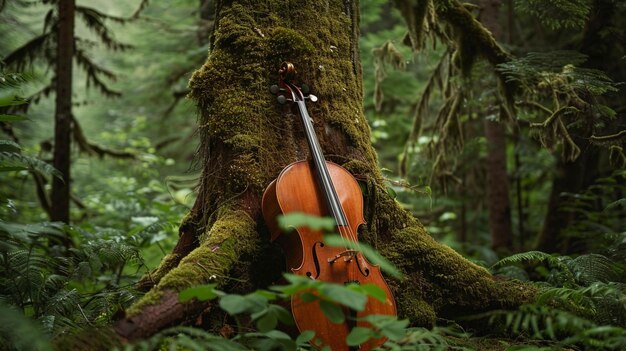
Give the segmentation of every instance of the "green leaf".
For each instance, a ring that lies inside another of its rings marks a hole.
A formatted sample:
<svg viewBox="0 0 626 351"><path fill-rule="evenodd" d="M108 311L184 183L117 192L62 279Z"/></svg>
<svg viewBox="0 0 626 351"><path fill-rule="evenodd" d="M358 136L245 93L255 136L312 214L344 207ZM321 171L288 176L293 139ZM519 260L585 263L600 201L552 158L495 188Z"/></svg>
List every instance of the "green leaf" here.
<svg viewBox="0 0 626 351"><path fill-rule="evenodd" d="M271 330L275 329L279 321L287 325L293 325L293 320L291 314L286 309L281 306L273 304L269 304L267 308L260 311L251 315L251 318L256 321L258 330L262 332L267 332Z"/></svg>
<svg viewBox="0 0 626 351"><path fill-rule="evenodd" d="M0 115L0 121L3 122L14 122L28 120L28 118L24 116L15 115L1 114Z"/></svg>
<svg viewBox="0 0 626 351"><path fill-rule="evenodd" d="M0 97L0 106L11 106L24 104L28 103L28 100L22 98L17 96L3 96L5 97Z"/></svg>
<svg viewBox="0 0 626 351"><path fill-rule="evenodd" d="M266 313L264 313L262 317L257 320L256 319L256 324L257 328L259 331L264 333L272 330L276 328L278 321L275 315L266 311Z"/></svg>
<svg viewBox="0 0 626 351"><path fill-rule="evenodd" d="M626 198L622 198L613 202L612 202L605 207L604 210L605 211L612 209L619 206L626 208Z"/></svg>
<svg viewBox="0 0 626 351"><path fill-rule="evenodd" d="M231 294L225 296L221 298L219 304L221 308L231 315L233 315L244 312L246 308L244 304L245 299L241 295Z"/></svg>
<svg viewBox="0 0 626 351"><path fill-rule="evenodd" d="M301 345L306 343L313 339L314 335L315 337L315 332L311 330L305 330L297 337L296 342L297 345Z"/></svg>
<svg viewBox="0 0 626 351"><path fill-rule="evenodd" d="M246 312L251 314L260 312L267 308L268 300L261 296L252 293L244 296L233 294L226 295L221 298L219 304L221 308L231 315L233 315Z"/></svg>
<svg viewBox="0 0 626 351"><path fill-rule="evenodd" d="M332 322L338 324L342 324L345 320L345 316L341 307L334 303L322 300L320 300L320 307L325 316Z"/></svg>
<svg viewBox="0 0 626 351"><path fill-rule="evenodd" d="M213 299L224 294L214 288L218 285L216 284L209 284L205 285L201 285L188 288L184 290L179 293L179 302L185 302L195 298L200 301L205 301Z"/></svg>
<svg viewBox="0 0 626 351"><path fill-rule="evenodd" d="M369 315L360 319L370 323L377 329L379 330L382 335L388 338L393 341L397 341L406 336L406 329L409 324L409 321L405 319L399 321L396 316L382 315Z"/></svg>
<svg viewBox="0 0 626 351"><path fill-rule="evenodd" d="M278 340L291 340L291 338L289 335L282 331L277 330L274 330L264 333L267 337Z"/></svg>
<svg viewBox="0 0 626 351"><path fill-rule="evenodd" d="M269 311L277 317L279 321L287 325L293 325L294 321L292 315L288 310L283 307L279 305L271 304L273 305L269 305Z"/></svg>
<svg viewBox="0 0 626 351"><path fill-rule="evenodd" d="M27 167L19 166L0 166L0 172L4 172L19 171L28 170L28 168Z"/></svg>
<svg viewBox="0 0 626 351"><path fill-rule="evenodd" d="M45 175L51 175L62 179L61 173L51 165L37 158L23 155L15 152L0 152L0 169L9 170L17 167L18 170L26 169L39 172Z"/></svg>
<svg viewBox="0 0 626 351"><path fill-rule="evenodd" d="M377 285L372 283L367 283L369 284L357 285L353 285L347 286L351 289L355 289L361 291L369 296L373 297L382 302L386 302L387 298L385 291L382 288Z"/></svg>
<svg viewBox="0 0 626 351"><path fill-rule="evenodd" d="M362 344L374 336L375 333L371 329L357 326L352 329L346 338L346 341L349 346L357 346Z"/></svg>
<svg viewBox="0 0 626 351"><path fill-rule="evenodd" d="M334 284L325 284L321 287L320 291L324 296L333 301L346 306L354 310L359 311L363 311L365 307L367 300L367 295L360 291L356 291L342 285Z"/></svg>
<svg viewBox="0 0 626 351"><path fill-rule="evenodd" d="M335 229L336 223L334 219L329 217L321 217L309 215L304 213L295 212L287 214L278 216L277 220L280 227L284 230L290 230L294 228L303 227L307 227L313 230L325 230L330 231Z"/></svg>
<svg viewBox="0 0 626 351"><path fill-rule="evenodd" d="M304 292L306 293L303 293L299 296L302 301L309 303L314 301L318 299L314 294L309 292Z"/></svg>

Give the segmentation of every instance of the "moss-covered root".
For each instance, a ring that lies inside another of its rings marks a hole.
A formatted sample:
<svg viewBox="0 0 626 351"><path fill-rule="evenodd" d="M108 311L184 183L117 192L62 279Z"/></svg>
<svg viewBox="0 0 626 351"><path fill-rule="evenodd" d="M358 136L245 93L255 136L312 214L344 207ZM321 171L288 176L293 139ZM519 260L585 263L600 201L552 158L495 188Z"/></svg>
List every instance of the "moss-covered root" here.
<svg viewBox="0 0 626 351"><path fill-rule="evenodd" d="M217 214L217 218L213 225L199 239L200 245L180 261L179 265L168 273L142 298L127 310L127 318L117 323L115 328L119 335L126 339L134 339L150 335L163 328L193 317L203 310L197 306L192 308L187 304L180 304L177 298L178 292L189 287L202 284L213 283L224 285L232 269L239 263L250 259L261 245L254 220L244 211L228 209L223 209Z"/></svg>
<svg viewBox="0 0 626 351"><path fill-rule="evenodd" d="M434 324L436 316L450 318L476 312L502 308L512 308L533 300L537 293L533 287L520 283L496 279L485 269L470 262L447 246L433 240L418 223L393 233L392 239L383 250L383 254L402 269L407 275L403 281L398 283L396 299L399 303L400 314L410 319L416 325L428 326Z"/></svg>

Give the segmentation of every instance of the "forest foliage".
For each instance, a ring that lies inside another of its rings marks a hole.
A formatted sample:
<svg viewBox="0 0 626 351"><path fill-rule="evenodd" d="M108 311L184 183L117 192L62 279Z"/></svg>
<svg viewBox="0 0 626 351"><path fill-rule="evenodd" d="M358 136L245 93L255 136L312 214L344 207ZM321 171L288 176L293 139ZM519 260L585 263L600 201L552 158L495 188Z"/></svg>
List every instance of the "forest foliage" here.
<svg viewBox="0 0 626 351"><path fill-rule="evenodd" d="M364 107L389 194L422 221L431 235L502 278L531 282L540 290L538 300L511 311L499 310L452 320L439 320L434 328L411 327L406 320L371 318L372 328L354 328L347 341L354 345L381 334L390 340L382 349L395 350L457 349L476 350L626 349L626 227L623 217L626 205L626 114L625 3L616 0L504 1L499 20L507 35L498 44L507 58L498 63L472 56L438 7L455 1L361 1L361 53L365 94ZM204 35L211 20L203 17L197 0L115 2L80 1L74 93L75 142L72 157L71 197L71 223L50 222L44 205L54 177L63 178L51 165L53 133L54 1L19 1L0 2L0 127L0 348L12 350L43 350L67 348L95 329L103 333L140 294L135 283L156 267L177 241L179 223L194 202L199 170L193 159L197 148L195 107L185 97L190 73L202 64L210 47ZM183 325L164 330L153 337L126 345L103 341L101 348L132 350L183 349L242 350L307 349L313 334L305 332L295 338L280 330L293 321L281 302L297 292L315 290L327 317L340 321L346 316L338 304L358 311L365 296L378 296L375 288L325 284L286 275L288 283L243 295L229 294L210 284L187 289L179 299L215 300L231 319L232 330L217 332ZM503 250L491 248L485 191L487 142L482 125L484 119L499 121L505 129L514 241L513 248ZM425 3L420 27L412 27L400 6ZM303 225L325 225L321 219L291 218ZM464 6L472 16L478 16L478 1ZM540 245L550 233L551 250ZM557 217L558 228L545 228ZM389 272L395 268L379 260ZM373 249L367 254L382 260ZM494 106L504 106L502 115Z"/></svg>

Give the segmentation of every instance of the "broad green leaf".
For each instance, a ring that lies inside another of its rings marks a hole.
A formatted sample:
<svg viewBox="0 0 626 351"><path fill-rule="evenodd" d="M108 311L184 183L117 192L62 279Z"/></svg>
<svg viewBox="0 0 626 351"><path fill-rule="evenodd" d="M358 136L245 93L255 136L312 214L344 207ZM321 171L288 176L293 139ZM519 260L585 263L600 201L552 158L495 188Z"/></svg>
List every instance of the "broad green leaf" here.
<svg viewBox="0 0 626 351"><path fill-rule="evenodd" d="M24 116L17 115L1 114L0 115L0 121L3 122L16 122L21 121L28 120L28 118Z"/></svg>
<svg viewBox="0 0 626 351"><path fill-rule="evenodd" d="M268 311L261 316L261 317L256 320L256 324L257 328L259 331L264 333L272 330L276 328L278 321L276 317L273 313L268 313Z"/></svg>
<svg viewBox="0 0 626 351"><path fill-rule="evenodd" d="M346 343L350 346L357 346L362 344L374 336L375 333L371 329L357 326L352 329L346 338Z"/></svg>
<svg viewBox="0 0 626 351"><path fill-rule="evenodd" d="M205 301L213 299L224 294L214 288L218 285L216 284L209 284L205 285L201 285L188 288L184 290L179 293L179 302L185 302L195 298L200 301Z"/></svg>
<svg viewBox="0 0 626 351"><path fill-rule="evenodd" d="M246 311L245 300L242 295L230 294L221 298L219 304L221 308L231 315L234 315Z"/></svg>
<svg viewBox="0 0 626 351"><path fill-rule="evenodd" d="M279 305L271 304L268 308L270 312L270 313L275 314L279 321L287 325L293 325L294 321L292 315L288 310L283 307Z"/></svg>
<svg viewBox="0 0 626 351"><path fill-rule="evenodd" d="M303 213L299 213L296 212L287 214L278 216L277 220L280 227L284 230L290 230L294 228L303 227L307 227L313 230L325 230L330 231L335 229L336 224L334 218L324 217L319 217L310 215Z"/></svg>
<svg viewBox="0 0 626 351"><path fill-rule="evenodd" d="M267 337L278 340L291 340L291 338L289 335L282 331L276 330L272 330L264 333Z"/></svg>
<svg viewBox="0 0 626 351"><path fill-rule="evenodd" d="M380 287L379 286L372 283L367 283L369 284L365 284L356 286L358 289L363 291L369 296L373 297L382 302L385 302L387 298L385 291Z"/></svg>
<svg viewBox="0 0 626 351"><path fill-rule="evenodd" d="M320 307L325 316L332 322L338 324L345 322L345 316L341 307L334 303L322 300L320 300Z"/></svg>
<svg viewBox="0 0 626 351"><path fill-rule="evenodd" d="M258 295L270 301L272 301L276 299L277 297L278 296L274 293L270 291L264 290L258 290L253 293L257 295Z"/></svg>
<svg viewBox="0 0 626 351"><path fill-rule="evenodd" d="M13 96L6 96L0 97L0 106L11 106L24 104L29 102L27 100L17 96L11 95Z"/></svg>
<svg viewBox="0 0 626 351"><path fill-rule="evenodd" d="M319 298L317 298L317 296L312 293L308 292L304 292L306 293L303 293L299 296L302 301L307 302L312 302Z"/></svg>
<svg viewBox="0 0 626 351"><path fill-rule="evenodd" d="M246 312L251 314L259 312L267 308L268 300L261 296L252 293L244 296L233 294L226 295L221 298L219 304L221 308L231 315L233 315Z"/></svg>
<svg viewBox="0 0 626 351"><path fill-rule="evenodd" d="M379 330L381 334L389 338L390 340L395 341L405 337L407 331L406 328L408 327L409 321L405 319L399 321L396 316L382 315L369 315L360 319L366 321L372 324L375 328Z"/></svg>
<svg viewBox="0 0 626 351"><path fill-rule="evenodd" d="M347 287L341 285L335 284L326 284L321 287L320 291L324 296L333 301L339 303L357 311L363 311L364 308L367 301L367 296L363 292L355 291Z"/></svg>
<svg viewBox="0 0 626 351"><path fill-rule="evenodd" d="M313 339L314 335L315 337L315 332L311 330L305 330L298 336L296 340L296 344L301 345L308 342Z"/></svg>
<svg viewBox="0 0 626 351"><path fill-rule="evenodd" d="M28 170L29 168L21 166L0 166L0 172L4 172L19 171Z"/></svg>

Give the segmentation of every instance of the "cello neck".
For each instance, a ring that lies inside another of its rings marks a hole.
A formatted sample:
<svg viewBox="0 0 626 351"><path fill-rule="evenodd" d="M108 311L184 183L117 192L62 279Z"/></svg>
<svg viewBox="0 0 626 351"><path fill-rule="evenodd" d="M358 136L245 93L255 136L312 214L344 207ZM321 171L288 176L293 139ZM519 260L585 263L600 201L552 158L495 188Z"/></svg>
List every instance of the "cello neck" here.
<svg viewBox="0 0 626 351"><path fill-rule="evenodd" d="M304 100L301 95L294 100L297 104L303 124L310 151L313 165L318 181L318 185L325 197L330 213L335 220L338 226L347 226L348 224L346 216L333 184L330 174L328 170L324 156L313 126L312 119L309 115Z"/></svg>

